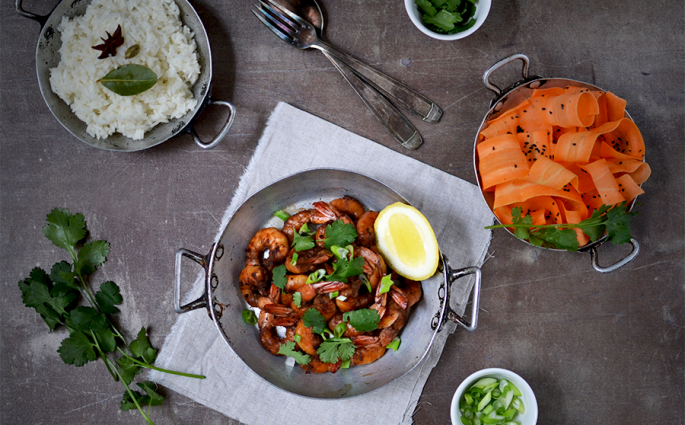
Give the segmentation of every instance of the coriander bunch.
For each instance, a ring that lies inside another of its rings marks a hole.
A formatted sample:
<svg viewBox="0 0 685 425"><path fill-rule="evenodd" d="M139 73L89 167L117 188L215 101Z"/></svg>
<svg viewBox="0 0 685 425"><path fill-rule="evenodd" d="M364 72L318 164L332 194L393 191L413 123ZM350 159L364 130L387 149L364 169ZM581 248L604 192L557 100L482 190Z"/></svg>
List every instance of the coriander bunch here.
<svg viewBox="0 0 685 425"><path fill-rule="evenodd" d="M117 306L122 304L123 300L119 287L112 281L103 282L94 294L89 285L89 276L105 262L110 250L110 244L102 239L83 243L88 233L83 215L78 213L73 215L66 209L54 209L47 217L47 224L43 229L44 234L54 245L67 251L70 255L72 262L62 261L53 265L49 273L37 267L32 270L29 277L19 282L23 302L26 307L35 308L52 332L60 326L68 330L69 336L62 341L58 353L64 362L79 367L100 357L114 380L122 382L125 390L121 404L121 410L137 409L149 424L153 424L149 416L149 407L163 404L163 397L157 392L156 384L150 381L136 383L143 393L131 389L132 380L144 367L162 372L200 379L205 377L162 369L153 365L158 351L150 345L145 327L141 328L134 340L129 343L108 316L120 312ZM78 305L81 296L88 300L89 306Z"/></svg>

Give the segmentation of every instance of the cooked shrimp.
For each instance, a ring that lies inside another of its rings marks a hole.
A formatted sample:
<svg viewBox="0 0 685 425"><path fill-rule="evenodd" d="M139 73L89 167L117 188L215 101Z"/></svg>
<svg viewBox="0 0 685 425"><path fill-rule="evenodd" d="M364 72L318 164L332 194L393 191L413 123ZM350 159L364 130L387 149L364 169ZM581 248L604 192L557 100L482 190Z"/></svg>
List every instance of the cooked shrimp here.
<svg viewBox="0 0 685 425"><path fill-rule="evenodd" d="M315 372L313 373L323 373L327 372L336 373L340 368L342 364L342 360L340 360L336 363L326 363L322 362L318 356L314 356L316 357L312 357L310 363L306 365L300 365L307 373Z"/></svg>
<svg viewBox="0 0 685 425"><path fill-rule="evenodd" d="M342 198L332 200L329 204L340 212L346 214L356 221L365 213L364 209L362 205L357 200L349 196L345 196Z"/></svg>
<svg viewBox="0 0 685 425"><path fill-rule="evenodd" d="M353 224L352 220L347 215L342 213L328 203L321 201L313 203L316 211L312 213L311 218L312 222L316 224L325 224L333 221L342 220L346 224Z"/></svg>
<svg viewBox="0 0 685 425"><path fill-rule="evenodd" d="M405 278L405 282L403 291L407 297L408 303L408 307L410 307L417 303L422 297L422 291L421 282L414 281L406 279Z"/></svg>
<svg viewBox="0 0 685 425"><path fill-rule="evenodd" d="M240 290L248 304L254 307L258 305L259 298L266 295L269 277L269 272L263 267L256 265L247 265L241 272L239 276L239 284Z"/></svg>
<svg viewBox="0 0 685 425"><path fill-rule="evenodd" d="M285 234L289 241L289 244L292 244L293 238L294 233L299 231L303 225L311 222L311 215L313 210L306 210L297 213L289 217L285 222L282 231Z"/></svg>
<svg viewBox="0 0 685 425"><path fill-rule="evenodd" d="M263 347L275 355L279 355L278 351L283 344L287 342L293 341L294 335L292 328L286 329L286 336L283 338L280 337L277 332L276 327L272 326L268 326L261 329L260 334L260 341Z"/></svg>
<svg viewBox="0 0 685 425"><path fill-rule="evenodd" d="M342 312L338 312L328 321L328 325L330 329L334 329L341 323L343 323L343 316ZM364 333L357 330L352 326L348 323L346 323L347 328L342 335L344 337L348 337L359 336Z"/></svg>
<svg viewBox="0 0 685 425"><path fill-rule="evenodd" d="M379 338L380 344L384 347L388 345L395 338L406 322L407 314L407 310L403 308L394 302L390 302L388 312L384 318L380 321L378 325L382 330L380 333Z"/></svg>
<svg viewBox="0 0 685 425"><path fill-rule="evenodd" d="M301 274L308 273L316 269L317 266L324 263L334 256L332 253L324 248L316 247L311 249L298 252L297 261L293 264L292 260L295 253L296 253L294 249L288 252L285 264L288 271L295 274Z"/></svg>
<svg viewBox="0 0 685 425"><path fill-rule="evenodd" d="M362 346L356 349L354 354L350 360L350 365L352 366L368 364L373 362L379 359L384 355L386 350L385 346L378 344L374 344L370 345Z"/></svg>
<svg viewBox="0 0 685 425"><path fill-rule="evenodd" d="M354 310L365 308L372 304L374 300L374 295L370 293L366 292L362 294L353 297L348 295L345 300L341 301L340 299L336 298L335 302L339 310L344 313Z"/></svg>
<svg viewBox="0 0 685 425"><path fill-rule="evenodd" d="M408 297L400 288L393 284L390 288L390 293L393 300L402 308L406 310L408 307Z"/></svg>
<svg viewBox="0 0 685 425"><path fill-rule="evenodd" d="M290 244L285 234L276 228L266 228L258 230L248 245L246 252L247 253L245 262L246 266L251 265L257 266L261 265L270 270L285 259L288 253Z"/></svg>
<svg viewBox="0 0 685 425"><path fill-rule="evenodd" d="M378 215L378 212L372 211L366 211L358 220L356 226L356 230L358 234L357 243L362 246L369 247L376 243L375 236L374 224Z"/></svg>
<svg viewBox="0 0 685 425"><path fill-rule="evenodd" d="M363 268L371 287L375 290L382 277L386 274L387 268L381 256L368 248L364 247L359 247L354 252L354 257L363 257L365 261Z"/></svg>
<svg viewBox="0 0 685 425"><path fill-rule="evenodd" d="M327 295L320 294L315 297L312 303L312 307L316 309L323 316L326 321L335 315L338 310L336 305L334 301Z"/></svg>
<svg viewBox="0 0 685 425"><path fill-rule="evenodd" d="M329 294L334 292L338 292L345 289L347 287L346 283L334 281L332 282L321 282L304 286L297 290L302 294L302 301L309 301L313 299L317 294Z"/></svg>
<svg viewBox="0 0 685 425"><path fill-rule="evenodd" d="M303 321L301 319L297 324L297 326L294 333L300 337L297 343L302 350L308 354L315 356L318 354L316 352L318 347L322 342L322 338L318 335L314 333L312 328L305 326Z"/></svg>

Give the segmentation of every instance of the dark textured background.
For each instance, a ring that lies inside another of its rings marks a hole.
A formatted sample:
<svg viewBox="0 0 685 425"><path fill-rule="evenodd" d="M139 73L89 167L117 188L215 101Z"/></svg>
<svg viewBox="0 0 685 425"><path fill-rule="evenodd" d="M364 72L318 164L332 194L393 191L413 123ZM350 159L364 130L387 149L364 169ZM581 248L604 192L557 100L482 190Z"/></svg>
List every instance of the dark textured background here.
<svg viewBox="0 0 685 425"><path fill-rule="evenodd" d="M94 280L113 280L121 287L125 300L118 322L130 332L149 325L152 343L160 347L176 318L172 305L173 257L180 246L206 253L270 113L281 100L475 184L471 158L475 133L493 96L481 83L483 71L502 57L521 51L532 59L531 74L587 81L627 99L628 109L643 133L653 174L645 186L632 231L643 247L637 259L619 271L604 276L592 270L588 254L549 252L529 247L501 231L494 232L489 259L484 266L480 322L476 332L457 331L448 341L440 361L427 383L413 419L418 424L449 423L449 403L458 384L471 373L485 367L511 368L529 381L539 401L540 424L685 424L685 334L684 215L685 10L682 0L651 2L624 0L554 2L539 0L496 1L483 28L462 41L442 42L427 38L412 25L401 1L325 0L328 41L424 93L446 111L438 125L413 120L426 142L416 153L397 146L321 53L291 49L266 30L249 12L250 1L192 0L208 31L214 57L214 97L233 102L239 110L232 133L213 151L202 151L185 135L146 151L128 154L99 151L73 138L53 117L41 98L35 75L35 51L39 24L16 15L11 1L0 4L0 202L0 333L0 423L5 424L120 424L143 423L136 412L120 412L121 385L112 381L102 364L94 363L78 369L63 364L56 352L64 332L50 334L39 316L22 305L17 284L35 266L49 267L66 256L41 235L46 213L56 206L84 213L92 236L111 242L109 259ZM151 413L156 423L189 424L235 423L179 394L166 391L167 401ZM209 111L201 123L207 135L220 125L223 111ZM496 82L506 86L520 74L517 64L495 75ZM600 251L605 264L627 253L627 248L605 246ZM24 7L46 14L53 1L31 0ZM438 188L425 188L449 200Z"/></svg>

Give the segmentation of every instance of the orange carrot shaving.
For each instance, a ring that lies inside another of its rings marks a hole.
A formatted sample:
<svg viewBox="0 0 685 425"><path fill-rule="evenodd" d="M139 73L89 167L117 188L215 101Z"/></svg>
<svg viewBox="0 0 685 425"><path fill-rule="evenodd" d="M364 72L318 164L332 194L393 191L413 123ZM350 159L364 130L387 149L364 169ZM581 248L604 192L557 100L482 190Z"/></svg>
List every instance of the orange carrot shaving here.
<svg viewBox="0 0 685 425"><path fill-rule="evenodd" d="M568 86L533 90L531 97L515 107L501 113L480 132L477 147L477 167L482 190L487 193L486 199L502 224L513 224L512 209L521 207L521 216L529 215L534 225L567 224L578 224L604 205L612 206L631 201L644 192L639 186L650 177L651 169L644 161L645 147L641 133L633 121L626 117L626 101L611 93L580 87ZM591 239L579 229L575 228L580 247Z"/></svg>

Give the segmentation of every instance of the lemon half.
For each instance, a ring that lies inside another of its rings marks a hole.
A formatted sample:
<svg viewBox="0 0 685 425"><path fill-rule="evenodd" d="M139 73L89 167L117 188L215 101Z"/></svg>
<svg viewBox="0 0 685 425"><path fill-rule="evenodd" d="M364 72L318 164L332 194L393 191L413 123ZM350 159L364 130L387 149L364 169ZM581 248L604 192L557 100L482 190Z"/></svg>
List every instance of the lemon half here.
<svg viewBox="0 0 685 425"><path fill-rule="evenodd" d="M409 279L419 281L429 278L436 272L439 262L439 250L437 240L431 225L424 215L414 207L399 202L388 206L380 212L375 222L374 227L378 247L386 262L400 275Z"/></svg>

